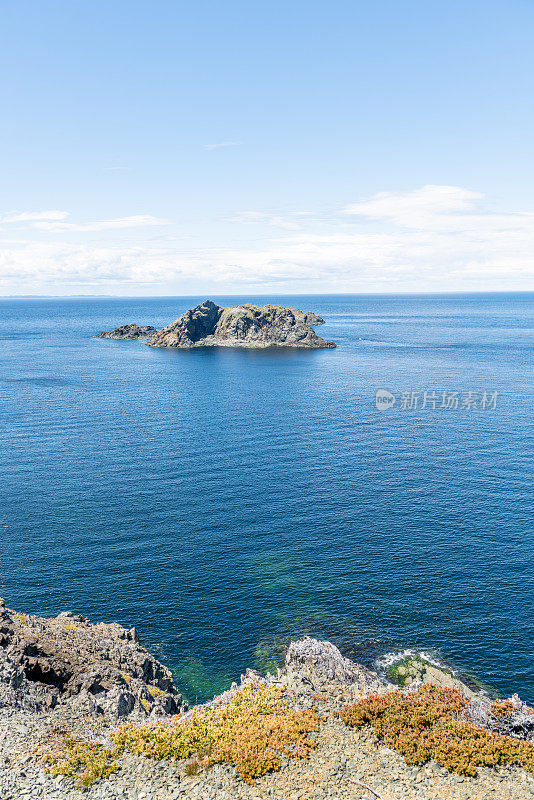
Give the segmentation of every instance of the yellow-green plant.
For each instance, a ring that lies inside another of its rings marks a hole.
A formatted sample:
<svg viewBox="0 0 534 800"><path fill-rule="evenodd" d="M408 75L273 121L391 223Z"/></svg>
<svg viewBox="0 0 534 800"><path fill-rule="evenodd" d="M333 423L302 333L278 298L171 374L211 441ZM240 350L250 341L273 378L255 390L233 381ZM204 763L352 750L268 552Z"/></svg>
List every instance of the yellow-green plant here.
<svg viewBox="0 0 534 800"><path fill-rule="evenodd" d="M466 775L475 775L478 766L519 765L534 775L534 745L528 742L510 738L478 727L464 717L470 703L468 699L457 690L426 684L413 693L391 692L381 695L372 695L346 707L337 713L345 723L358 728L370 726L386 745L402 754L408 764L422 764L432 759L450 771Z"/></svg>
<svg viewBox="0 0 534 800"><path fill-rule="evenodd" d="M197 760L192 760L186 764L185 769L185 774L189 777L193 776L199 773L202 768L200 764Z"/></svg>
<svg viewBox="0 0 534 800"><path fill-rule="evenodd" d="M79 787L88 787L97 780L107 778L119 768L114 759L116 754L112 749L102 747L100 744L78 740L65 736L60 750L46 757L46 761L49 765L47 771L54 775L61 775L75 779Z"/></svg>
<svg viewBox="0 0 534 800"><path fill-rule="evenodd" d="M248 783L269 771L278 770L283 756L305 757L315 743L309 740L309 734L318 730L320 718L316 709L300 711L291 708L288 695L282 689L251 686L236 694L229 704L213 708L199 708L183 721L178 717L171 723L157 722L135 727L129 725L120 727L112 736L116 747L156 759L185 758L195 755L205 767L224 762L234 764L240 776Z"/></svg>
<svg viewBox="0 0 534 800"><path fill-rule="evenodd" d="M177 717L168 722L150 722L136 726L131 724L123 725L112 733L112 749L66 739L63 751L48 756L49 772L75 777L85 787L98 778L105 778L118 768L114 759L125 751L155 759L183 759L194 757L193 766L186 768L189 772L199 766L208 767L216 763L233 763L242 779L249 783L266 773L280 768L283 757L305 758L315 743L308 735L318 731L321 718L316 709L296 710L291 707L291 696L281 688L250 686L236 694L230 703L216 707L195 709L187 718Z"/></svg>

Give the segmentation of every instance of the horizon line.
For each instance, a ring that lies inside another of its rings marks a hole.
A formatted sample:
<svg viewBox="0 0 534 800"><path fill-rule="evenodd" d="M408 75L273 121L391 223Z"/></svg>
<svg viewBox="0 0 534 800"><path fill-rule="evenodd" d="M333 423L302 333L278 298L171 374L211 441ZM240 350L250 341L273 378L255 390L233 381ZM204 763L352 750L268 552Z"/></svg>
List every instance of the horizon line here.
<svg viewBox="0 0 534 800"><path fill-rule="evenodd" d="M235 293L223 292L199 292L192 294L146 295L123 295L89 294L55 295L31 294L0 295L0 300L49 299L158 299L191 298L203 297L210 294L215 296L232 297L239 297L250 294L256 297L262 297L277 296L282 297L303 296L316 297L329 296L333 297L368 296L432 296L455 295L491 295L514 294L534 294L534 289L486 290L451 290L419 292L413 291L390 291L330 292L263 292L257 293L252 291Z"/></svg>

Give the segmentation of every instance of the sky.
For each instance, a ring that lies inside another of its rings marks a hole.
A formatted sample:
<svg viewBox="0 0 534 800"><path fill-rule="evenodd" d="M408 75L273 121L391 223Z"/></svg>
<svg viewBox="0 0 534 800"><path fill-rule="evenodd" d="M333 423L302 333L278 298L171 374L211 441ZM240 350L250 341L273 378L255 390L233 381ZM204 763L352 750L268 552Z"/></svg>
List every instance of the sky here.
<svg viewBox="0 0 534 800"><path fill-rule="evenodd" d="M534 289L534 0L305 0L216 0L112 0L0 0L0 295L193 295L215 293L431 292Z"/></svg>

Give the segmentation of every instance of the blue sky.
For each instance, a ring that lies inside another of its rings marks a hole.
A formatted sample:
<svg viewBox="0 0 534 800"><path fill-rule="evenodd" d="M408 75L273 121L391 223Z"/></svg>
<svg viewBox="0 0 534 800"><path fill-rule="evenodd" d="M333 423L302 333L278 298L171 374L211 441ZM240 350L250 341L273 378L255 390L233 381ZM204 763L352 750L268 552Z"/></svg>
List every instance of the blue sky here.
<svg viewBox="0 0 534 800"><path fill-rule="evenodd" d="M533 288L534 218L533 178L534 78L534 3L523 0L500 2L413 1L247 2L84 0L0 0L1 183L0 202L0 294L181 294L207 292L441 291Z"/></svg>

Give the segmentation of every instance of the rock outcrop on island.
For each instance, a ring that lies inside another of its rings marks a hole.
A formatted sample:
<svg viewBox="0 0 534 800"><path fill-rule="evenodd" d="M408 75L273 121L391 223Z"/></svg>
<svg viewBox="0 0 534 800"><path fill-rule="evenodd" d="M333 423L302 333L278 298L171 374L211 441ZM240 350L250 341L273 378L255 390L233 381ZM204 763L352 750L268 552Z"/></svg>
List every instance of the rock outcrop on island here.
<svg viewBox="0 0 534 800"><path fill-rule="evenodd" d="M175 713L187 707L175 686L170 670L159 662L140 645L135 627L128 630L118 624L92 623L80 615L64 612L52 619L17 613L5 607L4 602L0 600L0 684L4 684L0 701L16 707L38 710L50 709L66 703L75 711L122 717L134 712L142 716Z"/></svg>
<svg viewBox="0 0 534 800"><path fill-rule="evenodd" d="M249 303L225 308L208 300L195 308L186 312L178 319L171 323L149 338L147 345L154 347L187 349L191 348L213 346L258 348L283 347L314 349L321 348L332 348L336 346L334 342L324 340L317 335L311 326L323 324L324 320L314 314L270 304L260 307Z"/></svg>
<svg viewBox="0 0 534 800"><path fill-rule="evenodd" d="M325 320L318 315L313 312L308 312L305 316L305 321L308 325L315 326L325 324Z"/></svg>
<svg viewBox="0 0 534 800"><path fill-rule="evenodd" d="M125 324L109 331L103 331L98 334L98 338L119 339L123 339L130 340L150 337L158 332L154 327L149 325L143 326L139 326L134 323L130 324Z"/></svg>

